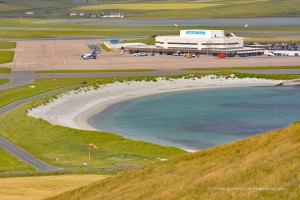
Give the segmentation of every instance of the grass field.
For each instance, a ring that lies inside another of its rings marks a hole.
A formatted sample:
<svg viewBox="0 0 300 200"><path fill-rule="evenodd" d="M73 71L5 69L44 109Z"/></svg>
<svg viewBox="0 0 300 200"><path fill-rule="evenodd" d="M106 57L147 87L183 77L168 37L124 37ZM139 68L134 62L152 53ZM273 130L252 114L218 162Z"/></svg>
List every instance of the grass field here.
<svg viewBox="0 0 300 200"><path fill-rule="evenodd" d="M25 1L19 0L7 0L0 6L0 15L11 18L12 17L20 17L20 10L34 10L35 14L31 17L38 18L66 18L73 10L77 11L80 9L86 10L90 13L99 14L98 11L105 12L123 12L127 18L177 18L181 17L188 18L197 18L242 17L287 17L300 16L299 8L300 4L299 0L252 0L246 1L238 0L234 1L216 0L198 0L194 1L176 0L164 0L159 2L155 1L137 0L122 1L118 0L111 0L103 2L100 5L98 0L90 0L88 6L83 6L80 4L71 4L70 1L48 0L29 0Z"/></svg>
<svg viewBox="0 0 300 200"><path fill-rule="evenodd" d="M180 16L184 16L184 18L203 18L238 17L252 17L291 16L299 16L300 14L298 9L300 6L300 2L296 0L284 0L280 1L276 0L235 1L215 0L211 0L209 1L198 1L194 2L178 1L177 2L163 1L153 7L150 2L144 3L147 1L140 1L139 3L113 4L95 5L79 7L78 9L87 10L105 10L109 11L112 10L124 12L127 18L177 18ZM167 8L162 12L160 11L164 8ZM186 4L184 6L180 3ZM175 5L173 7L169 4Z"/></svg>
<svg viewBox="0 0 300 200"><path fill-rule="evenodd" d="M153 69L133 69L123 70L119 69L121 70L47 70L39 71L35 71L35 73L85 73L102 72L141 72L156 71Z"/></svg>
<svg viewBox="0 0 300 200"><path fill-rule="evenodd" d="M0 67L0 73L11 73L11 69L10 68L6 68Z"/></svg>
<svg viewBox="0 0 300 200"><path fill-rule="evenodd" d="M12 51L0 51L0 64L9 63L13 61L14 56L14 52Z"/></svg>
<svg viewBox="0 0 300 200"><path fill-rule="evenodd" d="M168 10L197 9L201 9L213 6L220 6L220 4L216 4L210 3L212 4L200 3L183 3L179 4L175 3L167 3L169 4L161 3L157 3L153 4L149 3L140 3L138 4L132 3L128 4L107 4L97 5L85 6L74 8L76 10L126 10Z"/></svg>
<svg viewBox="0 0 300 200"><path fill-rule="evenodd" d="M9 79L0 79L0 84L4 84L9 82Z"/></svg>
<svg viewBox="0 0 300 200"><path fill-rule="evenodd" d="M263 70L270 69L274 70L287 69L299 69L300 67L300 66L262 66L258 67L234 67L214 68L185 68L181 70L186 71L210 71L214 70L219 71L227 71L244 70Z"/></svg>
<svg viewBox="0 0 300 200"><path fill-rule="evenodd" d="M0 173L5 172L19 172L30 171L34 171L35 169L26 163L11 155L0 148ZM0 188L1 186L3 184L0 184ZM1 196L0 194L0 198L1 200ZM0 179L1 181L1 177ZM0 190L1 192L1 188Z"/></svg>
<svg viewBox="0 0 300 200"><path fill-rule="evenodd" d="M28 177L0 178L0 199L5 200L23 200L25 196L27 200L38 200L47 198L67 191L87 185L100 180L106 179L109 176L99 175L60 175L58 176L42 176Z"/></svg>
<svg viewBox="0 0 300 200"><path fill-rule="evenodd" d="M299 171L300 161L300 121L289 126L289 127L252 137L247 139L186 155L164 162L157 162L142 168L128 171L106 180L100 181L85 187L80 188L47 200L84 199L110 199L114 200L129 199L133 200L144 199L208 199L212 200L225 199L271 199L275 200L288 199L299 199L300 193L300 175Z"/></svg>
<svg viewBox="0 0 300 200"><path fill-rule="evenodd" d="M0 42L0 49L9 49L16 48L16 42Z"/></svg>
<svg viewBox="0 0 300 200"><path fill-rule="evenodd" d="M63 36L99 36L107 37L126 36L152 36L154 33L155 32L151 31L129 31L107 30L103 30L105 31L99 30L67 30L0 30L0 37L8 39L25 38L47 38ZM166 31L159 31L155 33L155 34L164 35L173 35L178 34L177 31L172 32Z"/></svg>

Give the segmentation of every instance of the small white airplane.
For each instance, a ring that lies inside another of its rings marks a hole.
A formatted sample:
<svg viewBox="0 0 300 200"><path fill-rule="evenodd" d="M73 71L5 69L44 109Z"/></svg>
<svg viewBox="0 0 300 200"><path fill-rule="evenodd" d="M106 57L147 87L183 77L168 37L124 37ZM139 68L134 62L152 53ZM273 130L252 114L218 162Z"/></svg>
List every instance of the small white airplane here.
<svg viewBox="0 0 300 200"><path fill-rule="evenodd" d="M91 59L96 59L97 55L95 50L91 53L85 54L84 53L81 57L86 60Z"/></svg>

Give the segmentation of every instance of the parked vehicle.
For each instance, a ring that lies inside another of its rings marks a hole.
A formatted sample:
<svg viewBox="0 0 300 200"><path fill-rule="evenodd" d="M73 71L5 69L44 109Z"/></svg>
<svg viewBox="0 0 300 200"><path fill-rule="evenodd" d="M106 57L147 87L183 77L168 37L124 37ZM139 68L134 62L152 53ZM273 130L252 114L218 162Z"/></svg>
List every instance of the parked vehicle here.
<svg viewBox="0 0 300 200"><path fill-rule="evenodd" d="M147 56L147 53L143 52L138 52L140 53L135 53L132 55L137 56Z"/></svg>

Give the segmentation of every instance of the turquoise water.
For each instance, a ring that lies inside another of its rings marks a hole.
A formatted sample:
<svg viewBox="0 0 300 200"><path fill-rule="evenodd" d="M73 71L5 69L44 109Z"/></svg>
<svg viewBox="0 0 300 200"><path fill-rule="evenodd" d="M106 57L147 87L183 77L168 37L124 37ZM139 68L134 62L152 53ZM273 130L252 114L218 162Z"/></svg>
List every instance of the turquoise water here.
<svg viewBox="0 0 300 200"><path fill-rule="evenodd" d="M104 111L95 115L87 120L94 127L98 129L116 133L125 137L170 146L174 146L185 149L192 150L204 149L221 144L227 143L270 130L280 128L300 119L300 87L246 87L241 88L236 88L195 90L167 93L143 97L116 104L109 107Z"/></svg>

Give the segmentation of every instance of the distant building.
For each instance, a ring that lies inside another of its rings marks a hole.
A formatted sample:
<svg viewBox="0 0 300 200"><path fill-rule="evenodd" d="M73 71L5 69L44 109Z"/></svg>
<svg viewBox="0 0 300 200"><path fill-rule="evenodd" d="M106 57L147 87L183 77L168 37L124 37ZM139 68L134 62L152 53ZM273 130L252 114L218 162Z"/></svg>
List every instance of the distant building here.
<svg viewBox="0 0 300 200"><path fill-rule="evenodd" d="M119 12L120 13L103 13L102 17L107 18L123 18L124 16L124 14Z"/></svg>
<svg viewBox="0 0 300 200"><path fill-rule="evenodd" d="M242 37L237 37L233 34L226 34L225 36L224 30L181 30L179 36L160 36L156 37L156 46L160 48L169 49L179 49L202 50L219 50L242 49L244 44Z"/></svg>
<svg viewBox="0 0 300 200"><path fill-rule="evenodd" d="M88 4L89 2L89 0L73 0L73 4Z"/></svg>
<svg viewBox="0 0 300 200"><path fill-rule="evenodd" d="M29 15L33 15L35 13L32 11L27 11L26 14Z"/></svg>
<svg viewBox="0 0 300 200"><path fill-rule="evenodd" d="M83 12L78 12L80 13L75 12L71 12L73 13L70 13L70 16L74 17L75 16L82 16L80 17L85 16L85 13Z"/></svg>

